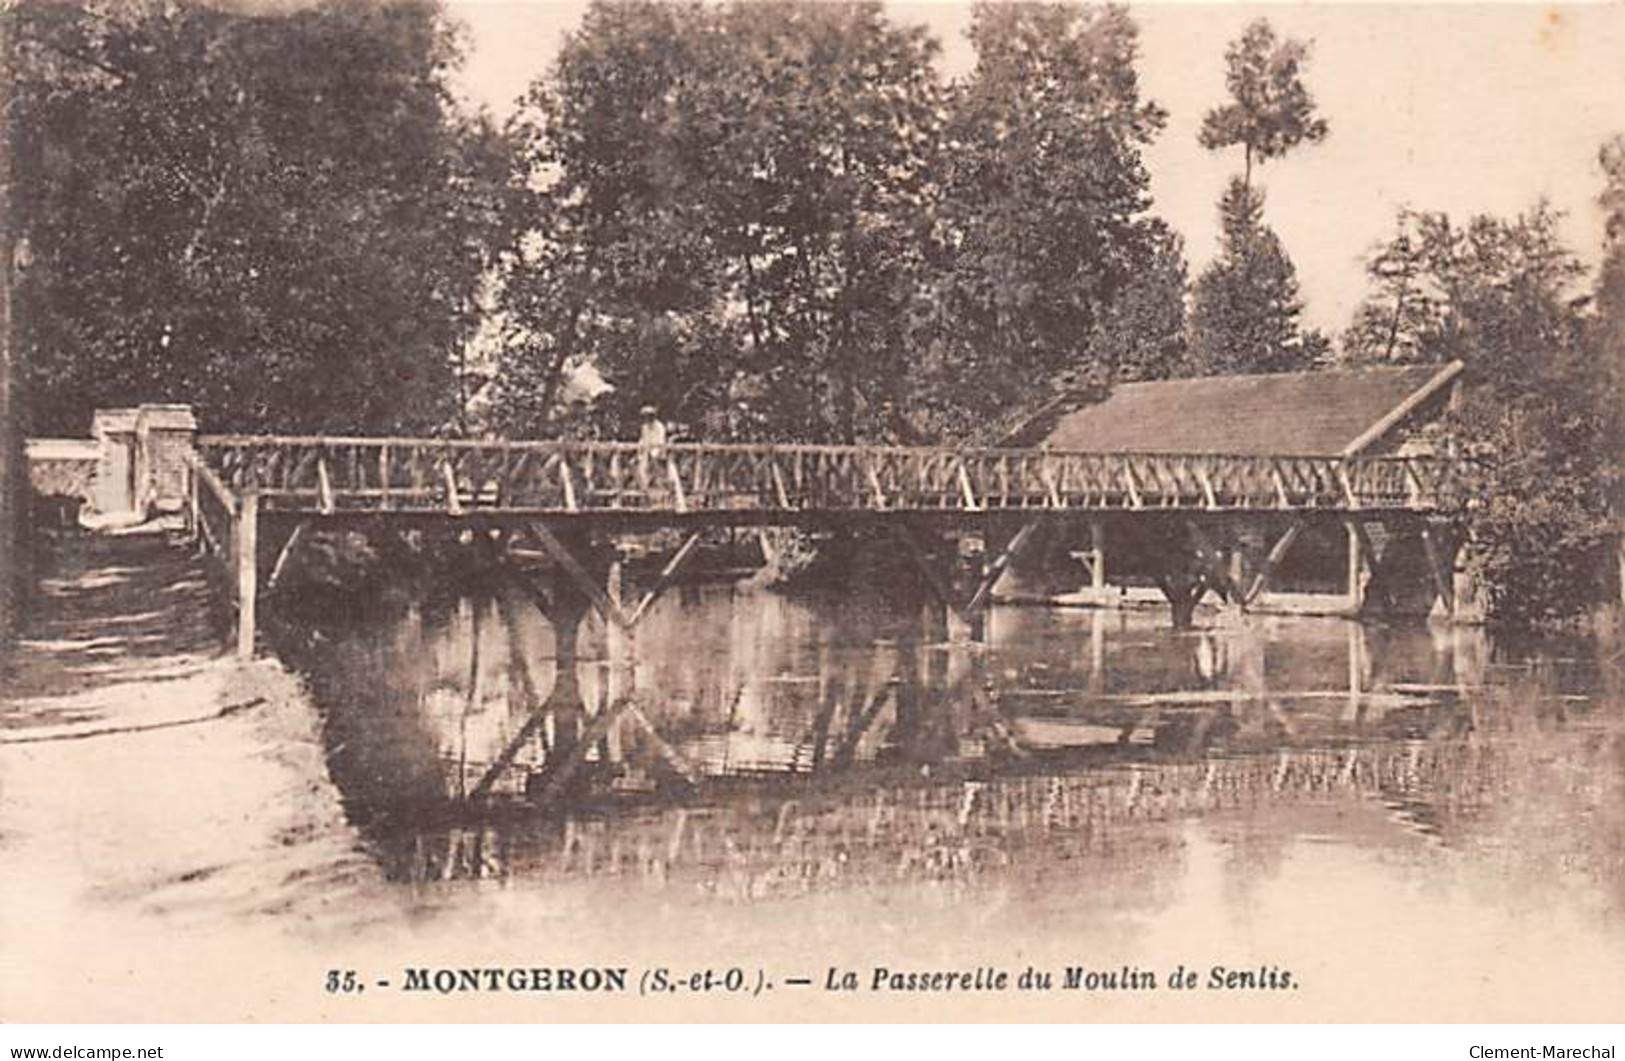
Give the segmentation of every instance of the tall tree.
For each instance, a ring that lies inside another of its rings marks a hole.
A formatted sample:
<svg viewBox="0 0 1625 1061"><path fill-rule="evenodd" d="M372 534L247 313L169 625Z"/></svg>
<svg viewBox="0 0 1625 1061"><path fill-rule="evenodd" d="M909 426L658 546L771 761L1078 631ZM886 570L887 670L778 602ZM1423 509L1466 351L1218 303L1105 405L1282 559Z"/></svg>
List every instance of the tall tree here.
<svg viewBox="0 0 1625 1061"><path fill-rule="evenodd" d="M706 68L697 53L707 35L700 29L712 15L698 4L594 3L564 43L548 75L532 84L510 130L518 147L513 226L515 243L504 278L503 306L513 325L500 377L499 415L507 421L528 418L520 433L549 430L562 373L573 363L594 360L620 385L622 404L656 403L667 418L689 419L716 402L732 371L733 343L719 315L719 283L703 220L687 218L669 192L682 182L670 180L669 163L685 154L668 135L674 103L685 79Z"/></svg>
<svg viewBox="0 0 1625 1061"><path fill-rule="evenodd" d="M726 114L744 96L744 115L704 152L703 186L719 193L715 213L733 222L720 228L718 240L733 290L746 309L747 375L761 384L758 405L771 424L805 424L807 411L819 412L829 437L844 441L888 436L894 411L907 400L908 313L925 280L929 185L936 163L942 94L932 64L938 45L923 30L890 25L878 2L786 4L768 21L756 4L735 5L724 12L724 33L745 52L737 77L707 82L715 97L687 114Z"/></svg>
<svg viewBox="0 0 1625 1061"><path fill-rule="evenodd" d="M1147 224L1149 178L1141 155L1166 122L1164 110L1142 97L1136 68L1138 29L1123 8L1052 4L982 4L977 5L968 35L976 49L977 65L952 95L941 235L946 269L941 288L940 331L927 371L933 381L931 399L940 427L963 438L996 411L1043 399L1060 379L1106 376L1106 367L1092 361L1086 343L1108 307L1154 260L1159 250L1155 227Z"/></svg>
<svg viewBox="0 0 1625 1061"><path fill-rule="evenodd" d="M1253 164L1278 158L1301 143L1318 143L1329 133L1327 122L1316 115L1314 100L1301 78L1311 50L1308 42L1278 38L1267 19L1258 19L1248 25L1241 36L1226 49L1226 84L1232 101L1208 111L1197 136L1202 146L1213 151L1239 145L1244 149L1243 184L1250 186Z"/></svg>
<svg viewBox="0 0 1625 1061"><path fill-rule="evenodd" d="M21 374L14 366L12 294L14 280L13 265L16 259L15 213L12 207L12 189L15 164L11 78L2 72L12 70L12 21L0 18L0 668L15 633L28 570L22 556L27 544L24 534L25 481L27 474L20 410L23 404L18 388Z"/></svg>
<svg viewBox="0 0 1625 1061"><path fill-rule="evenodd" d="M1625 380L1625 134L1610 139L1599 151L1599 161L1605 177L1604 190L1598 199L1606 214L1604 253L1596 284L1595 294L1597 310L1597 348L1617 385Z"/></svg>
<svg viewBox="0 0 1625 1061"><path fill-rule="evenodd" d="M547 351L510 375L508 403L544 398L555 369L574 357L590 358L621 386L622 412L648 401L707 432L851 440L881 433L904 375L902 329L922 286L925 184L937 138L938 87L931 64L937 46L924 32L891 26L876 2L745 4L720 8L646 2L594 5L548 75L532 87L519 127L532 193L523 208L527 224L509 276L509 302L521 327L540 337Z"/></svg>
<svg viewBox="0 0 1625 1061"><path fill-rule="evenodd" d="M18 293L36 430L82 431L93 406L147 400L190 400L210 427L352 431L437 428L453 419L456 401L452 364L478 318L476 299L496 213L491 187L502 147L488 126L457 114L447 83L461 51L454 27L430 0L330 0L289 13L260 15L152 0L83 0L73 4L16 5L7 14L16 35L17 146L27 176L16 191L36 263Z"/></svg>
<svg viewBox="0 0 1625 1061"><path fill-rule="evenodd" d="M1599 450L1612 458L1604 465L1607 480L1604 486L1615 528L1612 580L1615 590L1625 596L1625 537L1619 533L1620 520L1625 516L1625 135L1617 135L1604 144L1598 155L1605 179L1604 190L1599 199L1607 217L1603 258L1595 286L1595 312L1591 343L1603 381L1598 391L1598 402L1603 412Z"/></svg>
<svg viewBox="0 0 1625 1061"><path fill-rule="evenodd" d="M1311 369L1323 352L1323 344L1304 335L1299 323L1303 306L1294 267L1278 237L1262 220L1262 195L1238 178L1233 179L1220 203L1221 247L1219 256L1204 270L1193 287L1190 326L1189 369L1195 375L1255 372L1268 373Z"/></svg>

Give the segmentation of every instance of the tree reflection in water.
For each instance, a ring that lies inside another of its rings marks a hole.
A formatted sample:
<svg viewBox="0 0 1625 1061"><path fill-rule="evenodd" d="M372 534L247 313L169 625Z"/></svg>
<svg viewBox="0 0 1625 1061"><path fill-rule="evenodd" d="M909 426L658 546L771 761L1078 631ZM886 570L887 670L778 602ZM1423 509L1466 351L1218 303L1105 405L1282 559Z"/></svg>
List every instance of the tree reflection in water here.
<svg viewBox="0 0 1625 1061"><path fill-rule="evenodd" d="M1618 886L1625 827L1619 699L1584 658L1522 664L1479 632L1460 628L1368 628L1338 620L1243 617L1174 634L1159 613L995 608L980 643L952 635L942 610L878 596L809 600L725 587L688 588L661 601L632 639L604 629L582 600L555 586L534 595L506 585L449 601L413 601L389 619L335 633L298 657L325 712L331 771L390 877L403 881L620 877L739 901L912 880L970 887L1063 877L1072 889L1105 875L1151 894L1183 855L1170 824L1207 815L1276 821L1324 807L1378 804L1397 829L1436 844L1503 850L1514 835L1525 858L1558 857ZM1268 858L1267 828L1235 857Z"/></svg>

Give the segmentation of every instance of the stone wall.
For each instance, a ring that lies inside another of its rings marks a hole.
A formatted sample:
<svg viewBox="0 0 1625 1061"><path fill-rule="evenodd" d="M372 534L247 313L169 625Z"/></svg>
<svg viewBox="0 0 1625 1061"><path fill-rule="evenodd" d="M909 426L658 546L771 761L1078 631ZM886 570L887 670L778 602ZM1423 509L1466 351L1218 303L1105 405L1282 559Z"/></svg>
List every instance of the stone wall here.
<svg viewBox="0 0 1625 1061"><path fill-rule="evenodd" d="M188 476L185 455L195 438L196 423L189 406L151 404L126 409L99 409L94 413L91 439L29 439L29 477L36 492L43 496L81 496L94 511L107 515L179 512L187 506Z"/></svg>

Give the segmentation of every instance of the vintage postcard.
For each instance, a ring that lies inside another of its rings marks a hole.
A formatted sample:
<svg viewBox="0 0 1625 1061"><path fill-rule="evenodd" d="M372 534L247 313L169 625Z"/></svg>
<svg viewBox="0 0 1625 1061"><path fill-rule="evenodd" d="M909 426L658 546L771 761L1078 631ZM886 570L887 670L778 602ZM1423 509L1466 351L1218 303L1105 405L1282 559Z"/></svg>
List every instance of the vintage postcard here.
<svg viewBox="0 0 1625 1061"><path fill-rule="evenodd" d="M1625 396L1625 6L575 0L534 4L407 0L13 0L4 6L0 384L0 1020L14 1022L1617 1022L1625 1018L1625 688L1620 642Z"/></svg>

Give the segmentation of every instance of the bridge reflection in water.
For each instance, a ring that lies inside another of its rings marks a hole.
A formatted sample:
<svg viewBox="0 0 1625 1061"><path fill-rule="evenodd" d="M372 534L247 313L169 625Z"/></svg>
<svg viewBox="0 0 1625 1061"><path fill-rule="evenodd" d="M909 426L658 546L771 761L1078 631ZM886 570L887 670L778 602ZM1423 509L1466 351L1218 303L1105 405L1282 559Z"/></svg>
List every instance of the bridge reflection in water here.
<svg viewBox="0 0 1625 1061"><path fill-rule="evenodd" d="M1526 779L1523 745L1507 739L1503 679L1517 677L1518 726L1585 714L1592 677L1559 669L1539 680L1491 661L1482 633L1461 628L1371 628L1336 620L1242 618L1176 635L1147 613L998 608L989 615L984 644L953 638L941 608L890 608L880 598L802 599L713 585L670 594L641 625L634 655L616 628L589 621L569 640L504 590L404 608L393 620L319 644L300 659L328 713L329 760L351 812L396 880L619 877L748 899L881 882L1023 877L1148 843L1142 858L1094 861L1142 874L1172 855L1146 824L1252 808L1377 801L1410 832L1446 842Z"/></svg>

